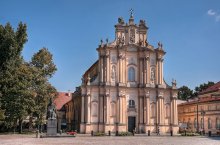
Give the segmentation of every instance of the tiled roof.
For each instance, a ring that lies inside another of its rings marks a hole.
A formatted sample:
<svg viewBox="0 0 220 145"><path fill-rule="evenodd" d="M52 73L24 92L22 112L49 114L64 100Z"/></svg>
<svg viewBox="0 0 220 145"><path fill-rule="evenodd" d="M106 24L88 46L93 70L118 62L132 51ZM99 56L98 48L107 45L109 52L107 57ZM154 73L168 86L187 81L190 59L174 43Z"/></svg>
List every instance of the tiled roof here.
<svg viewBox="0 0 220 145"><path fill-rule="evenodd" d="M219 90L220 90L220 80L219 82L209 87L200 93L198 94L203 94L216 91Z"/></svg>
<svg viewBox="0 0 220 145"><path fill-rule="evenodd" d="M199 103L206 103L216 101L220 101L220 97L207 97L203 98L200 98L198 102L198 100L194 100L192 101L179 104L178 105L178 106L181 105L179 106L183 105L187 105Z"/></svg>
<svg viewBox="0 0 220 145"><path fill-rule="evenodd" d="M57 97L54 101L54 103L56 107L57 110L60 110L63 106L65 104L71 100L72 98L71 94L70 97L68 92L58 92L58 96Z"/></svg>

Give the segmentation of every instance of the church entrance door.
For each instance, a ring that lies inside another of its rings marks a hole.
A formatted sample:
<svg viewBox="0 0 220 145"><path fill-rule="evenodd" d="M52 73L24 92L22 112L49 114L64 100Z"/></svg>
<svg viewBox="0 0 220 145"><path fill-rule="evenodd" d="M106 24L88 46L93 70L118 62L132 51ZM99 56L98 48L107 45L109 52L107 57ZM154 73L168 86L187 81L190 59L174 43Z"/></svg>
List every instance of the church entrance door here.
<svg viewBox="0 0 220 145"><path fill-rule="evenodd" d="M133 131L135 128L135 123L136 117L130 116L128 118L128 130L129 132L133 132Z"/></svg>

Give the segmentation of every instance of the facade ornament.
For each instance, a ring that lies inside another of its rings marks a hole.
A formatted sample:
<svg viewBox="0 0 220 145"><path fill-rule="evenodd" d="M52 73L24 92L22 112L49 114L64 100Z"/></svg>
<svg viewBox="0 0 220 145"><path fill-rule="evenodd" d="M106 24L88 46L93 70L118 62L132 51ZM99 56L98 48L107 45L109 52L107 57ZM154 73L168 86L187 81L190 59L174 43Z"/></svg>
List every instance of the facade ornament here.
<svg viewBox="0 0 220 145"><path fill-rule="evenodd" d="M135 43L135 30L134 29L130 29L130 43Z"/></svg>
<svg viewBox="0 0 220 145"><path fill-rule="evenodd" d="M145 20L140 20L140 24L139 22L140 25L145 25Z"/></svg>
<svg viewBox="0 0 220 145"><path fill-rule="evenodd" d="M103 44L103 40L101 38L100 43L101 47Z"/></svg>
<svg viewBox="0 0 220 145"><path fill-rule="evenodd" d="M158 45L159 50L160 49L163 49L163 45L159 40Z"/></svg>
<svg viewBox="0 0 220 145"><path fill-rule="evenodd" d="M111 77L112 81L115 81L116 75L116 66L114 64L112 67Z"/></svg>
<svg viewBox="0 0 220 145"><path fill-rule="evenodd" d="M151 81L154 82L155 78L155 69L153 68L151 68Z"/></svg>
<svg viewBox="0 0 220 145"><path fill-rule="evenodd" d="M124 24L124 20L123 17L119 17L118 19L118 23L123 25Z"/></svg>
<svg viewBox="0 0 220 145"><path fill-rule="evenodd" d="M145 46L148 46L149 45L147 41L147 38L145 41Z"/></svg>
<svg viewBox="0 0 220 145"><path fill-rule="evenodd" d="M87 85L90 85L90 78L91 80L90 76L88 76L87 81Z"/></svg>
<svg viewBox="0 0 220 145"><path fill-rule="evenodd" d="M174 87L175 89L177 82L176 84L176 80L174 79L172 79L172 87Z"/></svg>

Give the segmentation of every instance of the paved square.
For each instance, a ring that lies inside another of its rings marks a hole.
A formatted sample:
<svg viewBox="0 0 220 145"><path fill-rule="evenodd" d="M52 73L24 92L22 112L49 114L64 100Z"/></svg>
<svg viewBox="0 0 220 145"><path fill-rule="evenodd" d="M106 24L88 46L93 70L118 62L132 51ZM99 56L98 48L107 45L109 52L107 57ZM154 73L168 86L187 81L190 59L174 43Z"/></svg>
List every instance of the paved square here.
<svg viewBox="0 0 220 145"><path fill-rule="evenodd" d="M176 136L172 137L168 136L140 136L118 137L113 136L109 137L108 136L104 137L92 137L88 135L78 135L77 137L73 138L37 138L36 139L34 135L0 135L0 145L220 145L220 137L215 137L211 138L205 137L188 137Z"/></svg>

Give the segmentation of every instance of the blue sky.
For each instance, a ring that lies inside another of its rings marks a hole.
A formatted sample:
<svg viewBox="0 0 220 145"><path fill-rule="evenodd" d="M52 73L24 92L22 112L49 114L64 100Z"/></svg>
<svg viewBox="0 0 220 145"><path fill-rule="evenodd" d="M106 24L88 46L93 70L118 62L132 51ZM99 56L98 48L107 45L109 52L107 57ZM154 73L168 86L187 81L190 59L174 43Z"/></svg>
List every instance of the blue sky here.
<svg viewBox="0 0 220 145"><path fill-rule="evenodd" d="M86 70L96 61L98 57L96 49L101 39L109 38L110 42L114 40L114 26L117 22L117 18L121 16L127 21L129 17L129 9L133 7L135 21L137 22L141 19L145 19L149 28L148 33L148 42L156 47L158 40L162 42L166 52L164 64L164 76L167 83L171 84L172 78L176 79L178 86L187 85L193 90L195 86L208 81L212 81L216 82L220 81L220 1L218 0L86 0L75 1L73 0L37 0L33 1L27 0L0 0L0 24L4 25L9 21L15 29L20 20L28 25L28 40L23 51L24 60L30 61L32 55L38 51L41 47L47 47L53 55L55 64L57 65L58 70L54 76L50 81L56 87L58 91L72 91L81 84L81 77Z"/></svg>

